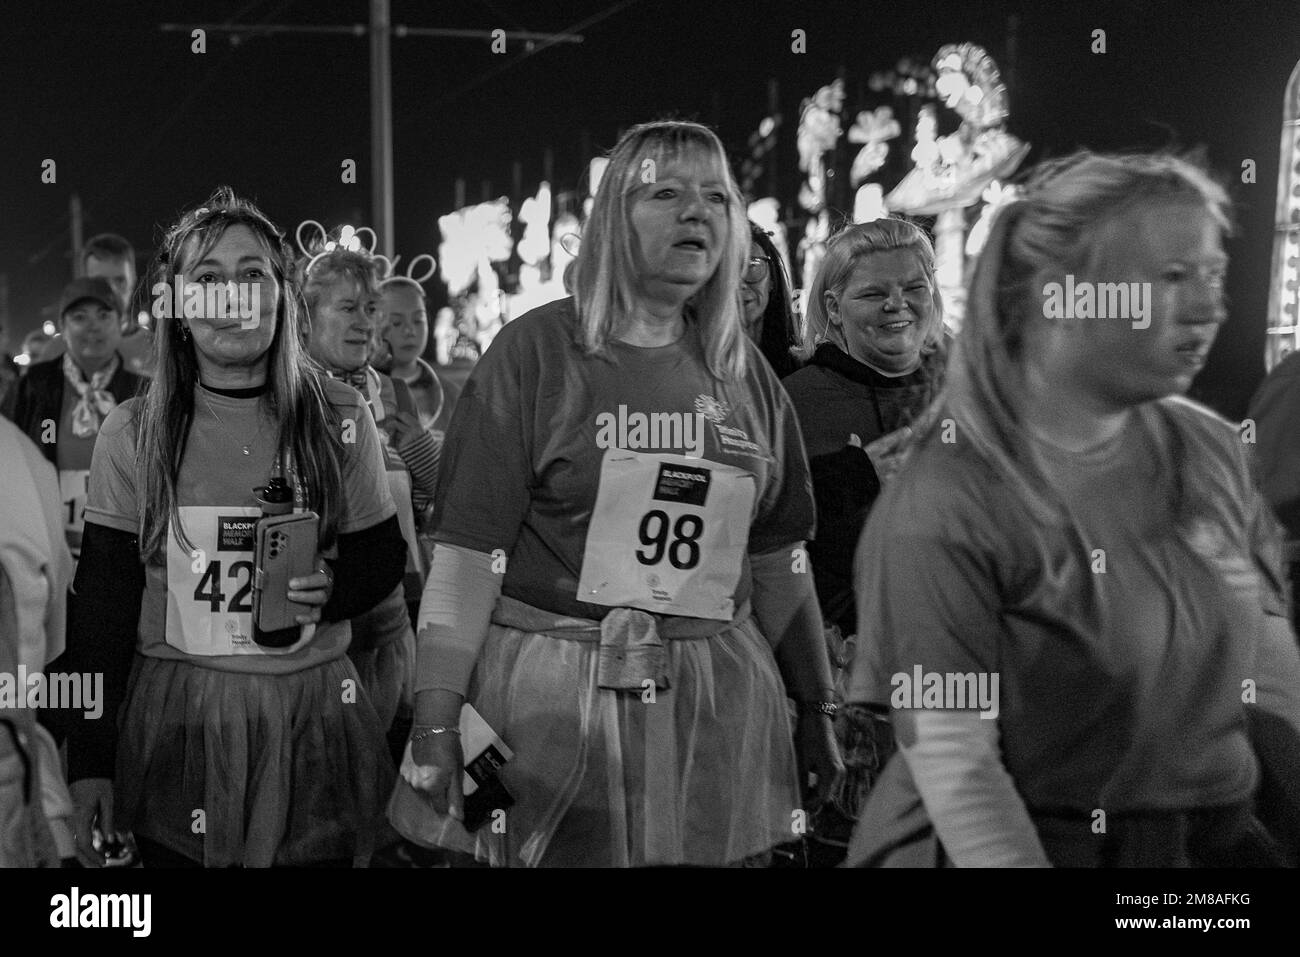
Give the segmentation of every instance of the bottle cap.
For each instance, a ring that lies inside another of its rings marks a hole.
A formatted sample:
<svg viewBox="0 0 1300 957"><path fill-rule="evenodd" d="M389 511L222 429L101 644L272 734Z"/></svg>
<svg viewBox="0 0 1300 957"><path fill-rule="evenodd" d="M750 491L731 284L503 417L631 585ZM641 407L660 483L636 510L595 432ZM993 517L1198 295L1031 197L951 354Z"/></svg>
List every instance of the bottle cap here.
<svg viewBox="0 0 1300 957"><path fill-rule="evenodd" d="M278 515L292 512L294 500L293 490L281 476L273 475L265 487L257 487L253 489L254 494L265 515Z"/></svg>

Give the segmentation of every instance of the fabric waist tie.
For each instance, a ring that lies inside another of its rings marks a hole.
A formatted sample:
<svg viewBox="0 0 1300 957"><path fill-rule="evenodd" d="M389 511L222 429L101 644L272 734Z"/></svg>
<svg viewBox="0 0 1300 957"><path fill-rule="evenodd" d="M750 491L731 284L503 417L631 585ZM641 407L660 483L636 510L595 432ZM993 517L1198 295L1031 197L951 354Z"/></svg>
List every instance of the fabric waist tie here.
<svg viewBox="0 0 1300 957"><path fill-rule="evenodd" d="M622 607L614 608L600 621L555 614L502 595L495 606L492 617L493 624L566 640L599 642L598 686L606 689L641 692L651 680L659 690L668 689L667 669L668 661L666 640L709 638L743 622L752 615L749 601L743 602L730 622L672 616L661 616L637 609Z"/></svg>

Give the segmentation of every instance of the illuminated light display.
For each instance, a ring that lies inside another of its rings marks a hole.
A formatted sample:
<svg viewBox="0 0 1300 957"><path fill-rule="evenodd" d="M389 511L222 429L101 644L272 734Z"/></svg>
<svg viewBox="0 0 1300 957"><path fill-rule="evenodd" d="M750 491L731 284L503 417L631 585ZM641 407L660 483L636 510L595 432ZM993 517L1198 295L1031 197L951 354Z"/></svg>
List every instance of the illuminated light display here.
<svg viewBox="0 0 1300 957"><path fill-rule="evenodd" d="M857 191L854 204L853 219L854 223L864 223L887 217L888 211L884 201L883 187L879 184L863 184Z"/></svg>
<svg viewBox="0 0 1300 957"><path fill-rule="evenodd" d="M844 82L838 78L831 84L820 88L813 97L803 101L796 142L799 156L799 167L807 176L799 191L799 204L812 215L807 224L799 248L802 264L802 288L809 288L820 265L830 233L830 218L826 206L829 176L834 172L826 168L824 154L833 148L842 133L840 115L845 97Z"/></svg>
<svg viewBox="0 0 1300 957"><path fill-rule="evenodd" d="M767 197L755 201L749 205L747 213L751 221L769 233L772 241L788 271L790 263L787 232L784 224L781 220L779 202L775 198Z"/></svg>
<svg viewBox="0 0 1300 957"><path fill-rule="evenodd" d="M492 263L509 261L514 248L511 232L512 218L508 199L502 197L496 200L464 208L437 219L442 238L439 251L443 277L458 314L461 337L452 353L457 357L472 357L476 350L479 356L487 348L504 321L504 305L499 279ZM475 292L470 295L471 286L476 286Z"/></svg>
<svg viewBox="0 0 1300 957"><path fill-rule="evenodd" d="M927 103L918 116L912 169L885 199L887 208L911 216L935 216L936 273L945 305L945 321L955 333L960 327L965 304L966 209L978 203L990 185L1016 171L1030 147L1006 131L1006 92L996 65L983 48L969 43L944 45L933 58L934 88L946 108L955 110L962 120L956 133L939 137L936 109Z"/></svg>
<svg viewBox="0 0 1300 957"><path fill-rule="evenodd" d="M875 110L860 112L847 135L849 142L865 144L854 159L850 172L850 181L855 187L882 167L888 155L888 141L901 135L901 126L894 117L892 107L882 106Z"/></svg>
<svg viewBox="0 0 1300 957"><path fill-rule="evenodd" d="M1275 221L1275 229L1267 322L1266 367L1270 369L1300 345L1300 62L1289 79L1284 102Z"/></svg>

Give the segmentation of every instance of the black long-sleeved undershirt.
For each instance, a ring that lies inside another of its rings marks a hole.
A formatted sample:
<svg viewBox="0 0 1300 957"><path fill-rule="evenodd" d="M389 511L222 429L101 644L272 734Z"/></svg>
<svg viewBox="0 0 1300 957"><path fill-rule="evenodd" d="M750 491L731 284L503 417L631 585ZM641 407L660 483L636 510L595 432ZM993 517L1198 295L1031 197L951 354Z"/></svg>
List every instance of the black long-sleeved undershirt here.
<svg viewBox="0 0 1300 957"><path fill-rule="evenodd" d="M103 674L103 711L98 721L77 713L72 720L68 741L69 780L114 776L118 733L117 717L124 699L136 643L146 578L136 535L87 521L83 535L81 556L69 606L66 654L60 658L60 671ZM368 528L338 536L338 558L328 562L334 577L333 595L322 609L322 621L340 621L353 618L376 606L401 583L406 564L406 547L396 516Z"/></svg>

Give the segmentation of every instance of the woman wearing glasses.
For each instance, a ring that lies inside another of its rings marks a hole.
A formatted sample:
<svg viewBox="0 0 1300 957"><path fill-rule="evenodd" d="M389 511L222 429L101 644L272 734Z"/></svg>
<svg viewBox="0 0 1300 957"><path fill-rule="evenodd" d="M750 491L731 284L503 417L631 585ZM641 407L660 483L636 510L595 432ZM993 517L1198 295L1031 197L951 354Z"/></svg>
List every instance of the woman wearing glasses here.
<svg viewBox="0 0 1300 957"><path fill-rule="evenodd" d="M779 378L784 379L799 367L792 352L799 345L785 268L778 252L766 230L750 222L751 239L748 257L742 274L741 295L744 330L749 339L757 344L768 363Z"/></svg>

